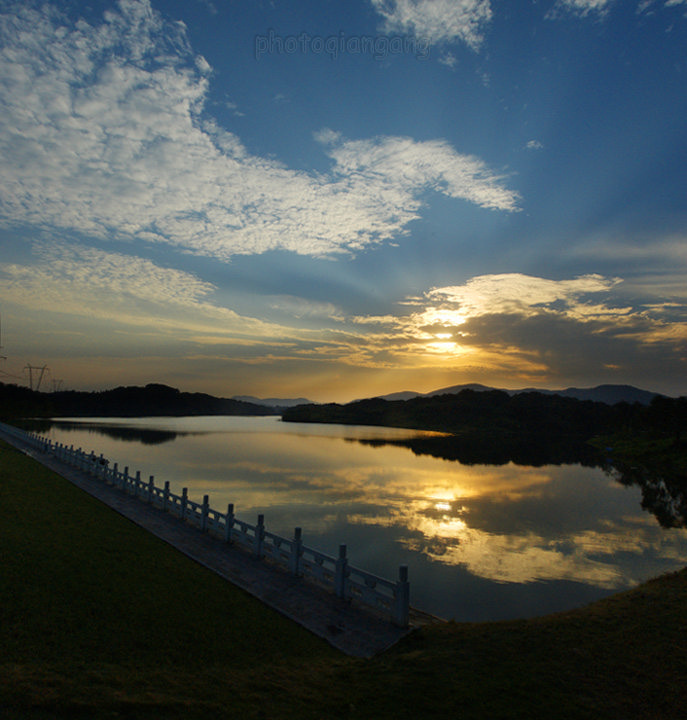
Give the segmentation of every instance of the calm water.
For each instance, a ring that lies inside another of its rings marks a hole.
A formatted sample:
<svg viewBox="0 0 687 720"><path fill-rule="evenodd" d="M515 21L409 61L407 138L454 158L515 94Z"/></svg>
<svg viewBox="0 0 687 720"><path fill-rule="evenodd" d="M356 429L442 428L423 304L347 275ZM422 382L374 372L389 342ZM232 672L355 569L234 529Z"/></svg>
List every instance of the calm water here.
<svg viewBox="0 0 687 720"><path fill-rule="evenodd" d="M347 544L350 563L385 577L395 578L399 563L409 565L412 605L442 617L465 621L534 616L577 606L687 564L687 531L677 528L663 529L652 513L642 509L641 488L623 485L599 468L576 464L527 467L513 464L471 465L413 453L409 448L388 443L419 435L413 431L383 428L281 423L280 418L198 417L190 418L101 419L51 425L46 434L54 440L101 454L147 479L152 473L160 486L168 479L175 493L188 486L191 499L200 500L209 493L212 508L225 512L227 503L234 502L237 517L252 523L263 512L267 529L291 538L294 526L302 526L305 544L336 556L340 542Z"/></svg>

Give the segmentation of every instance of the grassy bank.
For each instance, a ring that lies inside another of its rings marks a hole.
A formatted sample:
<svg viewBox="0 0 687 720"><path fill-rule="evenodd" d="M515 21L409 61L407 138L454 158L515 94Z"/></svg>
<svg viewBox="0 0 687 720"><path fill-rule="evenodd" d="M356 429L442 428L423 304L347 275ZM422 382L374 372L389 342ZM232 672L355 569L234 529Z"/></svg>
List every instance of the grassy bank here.
<svg viewBox="0 0 687 720"><path fill-rule="evenodd" d="M8 446L0 444L0 609L0 714L5 718L99 717L162 718L238 717L271 718L660 718L683 717L687 696L687 572L670 575L578 611L527 621L480 624L444 624L418 631L388 653L368 661L350 659L189 560Z"/></svg>
<svg viewBox="0 0 687 720"><path fill-rule="evenodd" d="M687 480L687 439L677 440L673 437L662 437L648 432L618 433L595 437L590 444L607 453L611 459L629 465L634 465L653 470L658 474Z"/></svg>

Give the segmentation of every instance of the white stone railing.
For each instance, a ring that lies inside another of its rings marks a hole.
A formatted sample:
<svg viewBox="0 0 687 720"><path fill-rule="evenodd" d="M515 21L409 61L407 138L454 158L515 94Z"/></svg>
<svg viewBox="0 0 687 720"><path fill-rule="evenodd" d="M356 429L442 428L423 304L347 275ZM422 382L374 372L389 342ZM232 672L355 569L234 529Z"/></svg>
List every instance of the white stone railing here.
<svg viewBox="0 0 687 720"><path fill-rule="evenodd" d="M171 492L169 480L161 487L157 486L153 475L143 481L139 470L132 476L127 466L120 470L117 462L112 465L101 455L53 442L47 438L0 422L0 429L5 433L41 452L52 456L61 462L76 468L118 489L174 516L223 542L240 547L261 559L266 559L284 568L294 576L303 578L334 592L338 598L352 600L381 612L397 626L407 627L409 620L409 587L407 565L400 565L398 581L393 582L349 565L345 545L340 545L337 559L303 545L301 528L296 527L291 540L269 532L265 528L263 515L258 515L257 523L253 525L234 517L234 504L229 504L225 513L210 508L207 494L201 504L190 499L186 487L179 496Z"/></svg>

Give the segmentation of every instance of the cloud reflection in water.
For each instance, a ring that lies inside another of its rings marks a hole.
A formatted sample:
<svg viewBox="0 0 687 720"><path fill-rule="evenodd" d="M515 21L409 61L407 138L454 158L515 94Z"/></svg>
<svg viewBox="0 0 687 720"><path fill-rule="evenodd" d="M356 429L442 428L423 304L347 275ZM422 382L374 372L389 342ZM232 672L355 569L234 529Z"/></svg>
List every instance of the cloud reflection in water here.
<svg viewBox="0 0 687 720"><path fill-rule="evenodd" d="M265 513L268 530L290 537L295 526L302 527L306 543L334 555L340 542L348 543L350 562L380 575L394 577L397 564L408 563L418 606L445 617L481 619L534 614L573 606L687 564L687 532L682 529L663 530L653 516L642 509L639 488L622 485L599 468L577 465L468 465L410 452L407 447L368 441L372 437L388 441L411 435L413 431L335 426L292 426L272 418L183 418L145 421L148 427L177 432L175 439L158 446L123 441L112 436L54 426L50 434L57 440L102 452L111 459L156 476L158 484L170 479L173 492L187 486L192 499L209 494L212 507L222 511L232 501L240 518L252 522L257 513Z"/></svg>

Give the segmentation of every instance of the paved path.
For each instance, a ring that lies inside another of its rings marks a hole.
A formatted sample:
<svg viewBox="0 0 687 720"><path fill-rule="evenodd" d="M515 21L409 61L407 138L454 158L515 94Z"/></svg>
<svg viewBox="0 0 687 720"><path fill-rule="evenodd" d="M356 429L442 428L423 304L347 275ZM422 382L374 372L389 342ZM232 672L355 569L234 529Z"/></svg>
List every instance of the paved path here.
<svg viewBox="0 0 687 720"><path fill-rule="evenodd" d="M370 657L389 648L414 628L438 619L411 608L410 628L406 630L394 626L391 622L300 579L265 561L258 560L234 545L229 546L170 515L118 490L48 455L31 448L16 438L5 434L0 428L0 437L143 528L149 531L207 568L218 574L327 641L333 646L351 656Z"/></svg>

